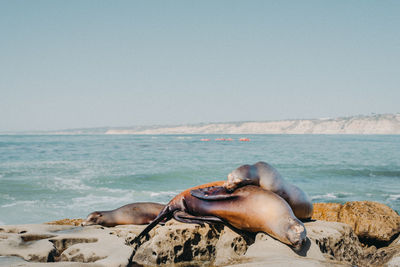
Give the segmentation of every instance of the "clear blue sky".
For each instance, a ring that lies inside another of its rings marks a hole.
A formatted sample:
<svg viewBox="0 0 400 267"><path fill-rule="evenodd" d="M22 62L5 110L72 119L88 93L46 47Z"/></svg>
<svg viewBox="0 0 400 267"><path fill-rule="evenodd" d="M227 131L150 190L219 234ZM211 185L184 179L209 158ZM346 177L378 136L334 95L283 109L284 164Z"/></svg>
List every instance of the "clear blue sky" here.
<svg viewBox="0 0 400 267"><path fill-rule="evenodd" d="M169 1L38 1L0 0L0 131L41 130L104 126L122 126L254 120L274 120L296 118L313 118L376 113L400 113L400 1Z"/></svg>

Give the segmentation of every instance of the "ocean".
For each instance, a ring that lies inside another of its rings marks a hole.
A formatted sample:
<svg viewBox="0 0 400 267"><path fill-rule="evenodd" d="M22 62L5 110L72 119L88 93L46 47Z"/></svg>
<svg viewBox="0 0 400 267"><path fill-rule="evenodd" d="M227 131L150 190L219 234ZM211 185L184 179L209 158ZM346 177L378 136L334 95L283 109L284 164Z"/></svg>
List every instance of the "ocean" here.
<svg viewBox="0 0 400 267"><path fill-rule="evenodd" d="M225 180L229 172L243 164L252 164L258 161L266 161L276 168L285 179L298 186L308 193L313 202L340 202L364 200L377 201L388 205L399 213L400 209L400 135L214 135L0 135L0 224L19 224L40 223L65 218L84 218L92 211L113 209L132 202L148 201L165 203L178 193L189 187L217 180ZM217 138L231 138L233 141L216 141ZM241 137L249 138L251 141L239 141Z"/></svg>

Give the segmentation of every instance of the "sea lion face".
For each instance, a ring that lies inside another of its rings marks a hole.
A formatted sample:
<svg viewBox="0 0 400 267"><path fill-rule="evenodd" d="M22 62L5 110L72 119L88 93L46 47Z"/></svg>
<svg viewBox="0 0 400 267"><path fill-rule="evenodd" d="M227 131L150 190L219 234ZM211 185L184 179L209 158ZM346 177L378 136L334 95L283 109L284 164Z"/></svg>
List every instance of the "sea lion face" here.
<svg viewBox="0 0 400 267"><path fill-rule="evenodd" d="M300 250L303 244L305 243L306 239L306 230L304 226L301 222L299 222L292 218L288 218L289 222L288 224L288 228L286 232L286 236L291 245L296 250Z"/></svg>
<svg viewBox="0 0 400 267"><path fill-rule="evenodd" d="M103 217L103 216L102 212L97 212L97 211L88 215L88 216L84 222L82 222L81 226L85 226L98 224L100 225L104 222Z"/></svg>
<svg viewBox="0 0 400 267"><path fill-rule="evenodd" d="M233 190L236 186L236 185L240 183L243 179L240 175L239 177L238 175L235 171L229 174L228 173L228 178L226 184L225 182L224 187L228 190Z"/></svg>
<svg viewBox="0 0 400 267"><path fill-rule="evenodd" d="M224 186L228 191L232 191L236 189L241 183L243 185L248 184L253 184L252 180L256 175L254 172L254 168L251 167L253 166L247 165L242 165L230 173L228 174L227 181L224 185Z"/></svg>

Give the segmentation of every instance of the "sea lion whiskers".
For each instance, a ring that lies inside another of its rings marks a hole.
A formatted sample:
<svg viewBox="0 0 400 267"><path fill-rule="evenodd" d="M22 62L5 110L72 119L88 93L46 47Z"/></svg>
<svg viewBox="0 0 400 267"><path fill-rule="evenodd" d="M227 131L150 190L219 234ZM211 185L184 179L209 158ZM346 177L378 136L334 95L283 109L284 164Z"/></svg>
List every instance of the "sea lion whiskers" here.
<svg viewBox="0 0 400 267"><path fill-rule="evenodd" d="M93 212L87 216L86 220L81 223L81 226L86 226L98 224L101 224L101 217L103 216L101 212L100 211L96 211L94 212Z"/></svg>
<svg viewBox="0 0 400 267"><path fill-rule="evenodd" d="M305 242L307 237L306 236L307 232L306 229L302 223L296 223L294 219L292 218L288 218L289 222L290 221L289 225L290 225L287 230L287 234L286 235L288 239L292 244L293 248L296 250L300 250L302 246Z"/></svg>

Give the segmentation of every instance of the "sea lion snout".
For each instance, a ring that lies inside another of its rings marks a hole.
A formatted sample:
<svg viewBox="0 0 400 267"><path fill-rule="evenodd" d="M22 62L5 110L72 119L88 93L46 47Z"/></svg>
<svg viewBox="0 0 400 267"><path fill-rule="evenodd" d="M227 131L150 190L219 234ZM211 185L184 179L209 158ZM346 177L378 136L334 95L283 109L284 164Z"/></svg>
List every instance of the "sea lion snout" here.
<svg viewBox="0 0 400 267"><path fill-rule="evenodd" d="M258 184L258 180L254 179L257 175L256 173L255 175L253 168L249 165L244 165L228 174L227 179L227 181L223 184L223 188L224 186L228 192L232 192L238 188L247 185L253 185Z"/></svg>
<svg viewBox="0 0 400 267"><path fill-rule="evenodd" d="M303 246L303 244L307 243L306 242L306 239L302 240L300 240L296 242L293 244L292 245L294 250L297 251L301 251L301 250Z"/></svg>
<svg viewBox="0 0 400 267"><path fill-rule="evenodd" d="M299 221L297 221L291 218L289 218L290 222L290 226L287 232L287 237L289 241L295 250L300 250L302 246L305 242L307 233L305 228L303 224Z"/></svg>
<svg viewBox="0 0 400 267"><path fill-rule="evenodd" d="M234 191L239 183L244 179L242 178L237 175L236 176L233 172L229 174L228 175L227 180L224 184L223 186L230 192Z"/></svg>
<svg viewBox="0 0 400 267"><path fill-rule="evenodd" d="M87 226L97 224L101 224L101 219L102 215L101 213L96 211L97 212L91 212L93 213L89 214L85 221L84 220L81 224L81 226Z"/></svg>

